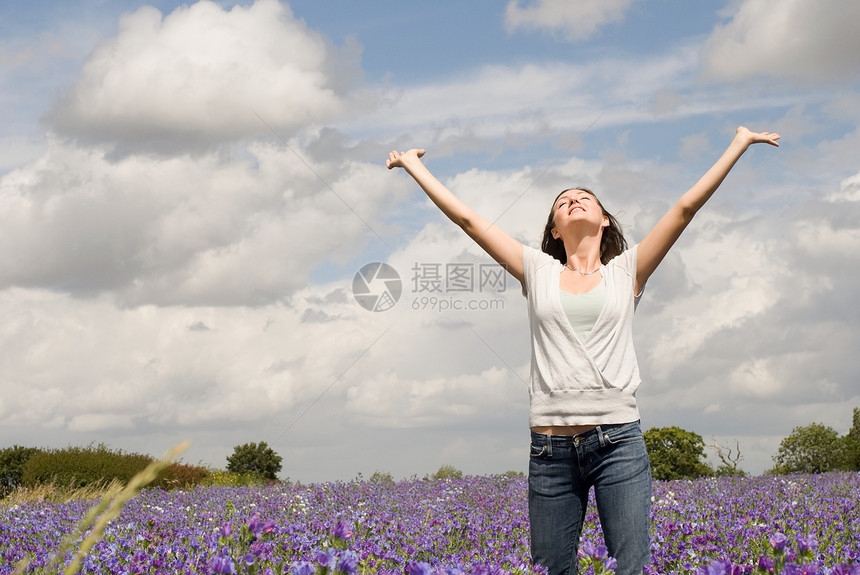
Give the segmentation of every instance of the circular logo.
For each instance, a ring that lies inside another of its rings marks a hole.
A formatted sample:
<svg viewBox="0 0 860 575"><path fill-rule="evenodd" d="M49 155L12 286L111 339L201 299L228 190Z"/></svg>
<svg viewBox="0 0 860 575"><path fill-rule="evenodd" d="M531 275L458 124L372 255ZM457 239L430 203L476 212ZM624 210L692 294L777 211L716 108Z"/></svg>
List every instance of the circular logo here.
<svg viewBox="0 0 860 575"><path fill-rule="evenodd" d="M353 281L353 293L356 300L362 307L370 311L377 312L385 311L392 308L400 298L402 291L402 285L400 277L394 268L385 263L379 262L374 262L364 265L355 275Z"/></svg>

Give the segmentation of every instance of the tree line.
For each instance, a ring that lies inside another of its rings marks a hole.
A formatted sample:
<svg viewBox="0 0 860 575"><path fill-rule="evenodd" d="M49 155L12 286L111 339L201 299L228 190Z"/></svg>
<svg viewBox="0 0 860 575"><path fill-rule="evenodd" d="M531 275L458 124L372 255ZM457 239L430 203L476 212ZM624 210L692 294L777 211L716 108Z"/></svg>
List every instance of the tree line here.
<svg viewBox="0 0 860 575"><path fill-rule="evenodd" d="M15 446L0 449L0 500L19 489L31 489L41 486L51 486L59 493L69 493L87 488L104 488L114 481L126 484L155 460L151 456L111 449L105 443L86 447L71 447L56 449L43 449L31 447ZM250 485L277 480L277 474L281 469L281 457L264 442L236 446L232 455L227 457L226 470L174 461L166 466L149 485L164 489L186 489L197 485L212 486L229 486Z"/></svg>
<svg viewBox="0 0 860 575"><path fill-rule="evenodd" d="M714 468L706 462L705 443L700 434L673 427L652 428L644 432L653 478L658 480L689 479L712 476L744 476L748 474L738 465L742 459L739 441L734 446L715 442L706 446L715 451L720 463ZM774 466L766 473L773 474L806 473L820 473L837 470L860 471L860 408L854 408L852 427L845 436L841 436L833 428L817 423L795 428L789 436L783 439L777 453L773 456ZM281 458L265 442L236 446L233 455L228 458L228 471L258 474L268 479L274 479L281 466ZM462 478L462 472L449 465L443 465L432 478Z"/></svg>
<svg viewBox="0 0 860 575"><path fill-rule="evenodd" d="M860 408L854 408L852 427L846 435L842 436L834 429L819 423L794 428L791 434L783 439L777 452L773 457L774 466L765 473L772 474L809 473L821 473L831 471L860 471ZM705 442L699 434L673 426L648 429L644 434L651 464L652 476L658 480L689 479L711 476L736 475L747 475L738 465L742 459L739 442L735 442L734 448L729 444L714 443L707 446L715 450L721 462L715 469L705 461Z"/></svg>
<svg viewBox="0 0 860 575"><path fill-rule="evenodd" d="M102 444L95 447L52 450L15 446L0 450L0 499L18 487L50 482L89 484L113 480L125 481L153 459L148 456L112 451ZM714 443L706 445L700 434L671 426L647 429L644 433L653 478L659 480L690 479L713 476L744 476L748 474L738 465L742 459L739 441L735 445ZM768 474L817 473L832 471L860 471L860 408L854 408L852 427L843 437L833 428L817 423L795 428L781 443ZM197 484L233 484L276 480L282 466L282 457L264 442L236 445L233 454L227 457L226 475L215 469L179 463L170 465L157 484L162 487L187 487ZM461 478L463 472L444 464L430 479ZM706 462L706 447L713 449L721 462L714 468ZM391 475L376 472L372 480L392 480Z"/></svg>

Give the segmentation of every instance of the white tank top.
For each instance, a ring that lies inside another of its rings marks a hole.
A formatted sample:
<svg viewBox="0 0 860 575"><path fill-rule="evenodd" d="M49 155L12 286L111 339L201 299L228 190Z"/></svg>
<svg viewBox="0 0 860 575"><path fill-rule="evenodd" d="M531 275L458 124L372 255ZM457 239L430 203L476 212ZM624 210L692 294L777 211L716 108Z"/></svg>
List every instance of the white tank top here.
<svg viewBox="0 0 860 575"><path fill-rule="evenodd" d="M595 324L604 306L606 299L606 289L605 284L603 279L595 288L588 292L581 294L572 294L560 289L560 299L562 307L570 323L581 342L587 341L591 331Z"/></svg>

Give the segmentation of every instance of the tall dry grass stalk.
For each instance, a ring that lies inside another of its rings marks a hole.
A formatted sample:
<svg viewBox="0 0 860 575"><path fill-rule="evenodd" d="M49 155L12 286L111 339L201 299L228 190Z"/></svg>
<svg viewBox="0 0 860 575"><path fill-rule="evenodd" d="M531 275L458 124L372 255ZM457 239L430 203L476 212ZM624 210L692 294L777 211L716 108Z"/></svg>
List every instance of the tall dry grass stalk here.
<svg viewBox="0 0 860 575"><path fill-rule="evenodd" d="M100 499L109 493L122 488L122 482L118 480L113 480L107 483L90 485L82 487L64 486L54 483L42 484L32 487L17 487L3 499L0 502L0 507L8 509L13 506L36 502L46 501L52 503L66 503L72 501L83 501Z"/></svg>
<svg viewBox="0 0 860 575"><path fill-rule="evenodd" d="M67 575L73 575L78 572L82 560L93 546L102 538L106 526L119 515L125 503L138 494L141 489L156 479L159 473L169 465L175 457L186 449L190 443L186 441L170 450L160 459L153 462L131 479L124 488L120 482L112 482L98 504L94 505L65 538L43 572L56 573L57 566L86 530L90 529L89 535L81 542L63 573ZM26 559L19 563L14 572L15 575L22 575L30 562Z"/></svg>

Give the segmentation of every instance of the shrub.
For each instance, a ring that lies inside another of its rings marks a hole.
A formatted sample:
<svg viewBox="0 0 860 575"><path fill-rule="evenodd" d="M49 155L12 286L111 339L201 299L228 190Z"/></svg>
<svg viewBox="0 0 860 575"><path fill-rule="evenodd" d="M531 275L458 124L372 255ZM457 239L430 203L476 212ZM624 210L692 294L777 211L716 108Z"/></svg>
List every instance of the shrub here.
<svg viewBox="0 0 860 575"><path fill-rule="evenodd" d="M208 475L206 479L205 484L209 486L226 487L235 487L261 485L267 480L257 473L251 472L241 473L217 469L208 469Z"/></svg>
<svg viewBox="0 0 860 575"><path fill-rule="evenodd" d="M94 447L70 447L39 452L30 457L24 467L22 475L22 484L31 487L41 484L50 483L77 488L101 484L116 480L126 483L155 460L151 456L119 451L111 451L104 443Z"/></svg>
<svg viewBox="0 0 860 575"><path fill-rule="evenodd" d="M21 484L24 467L28 460L34 455L42 451L37 448L30 448L15 445L13 447L0 450L0 498L3 498L16 488Z"/></svg>
<svg viewBox="0 0 860 575"><path fill-rule="evenodd" d="M727 464L720 464L714 471L714 475L718 477L747 477L748 475L745 471L735 466L725 465Z"/></svg>
<svg viewBox="0 0 860 575"><path fill-rule="evenodd" d="M501 474L501 476L507 478L511 479L524 478L526 477L525 472L513 470L509 470Z"/></svg>
<svg viewBox="0 0 860 575"><path fill-rule="evenodd" d="M371 476L369 480L370 483L381 483L390 484L394 483L394 480L392 474L388 472L375 471Z"/></svg>
<svg viewBox="0 0 860 575"><path fill-rule="evenodd" d="M432 477L434 479L462 479L464 475L462 471L450 465L442 465Z"/></svg>
<svg viewBox="0 0 860 575"><path fill-rule="evenodd" d="M166 490L175 489L185 489L199 485L208 485L211 471L205 467L177 462L172 462L161 472L153 485Z"/></svg>

